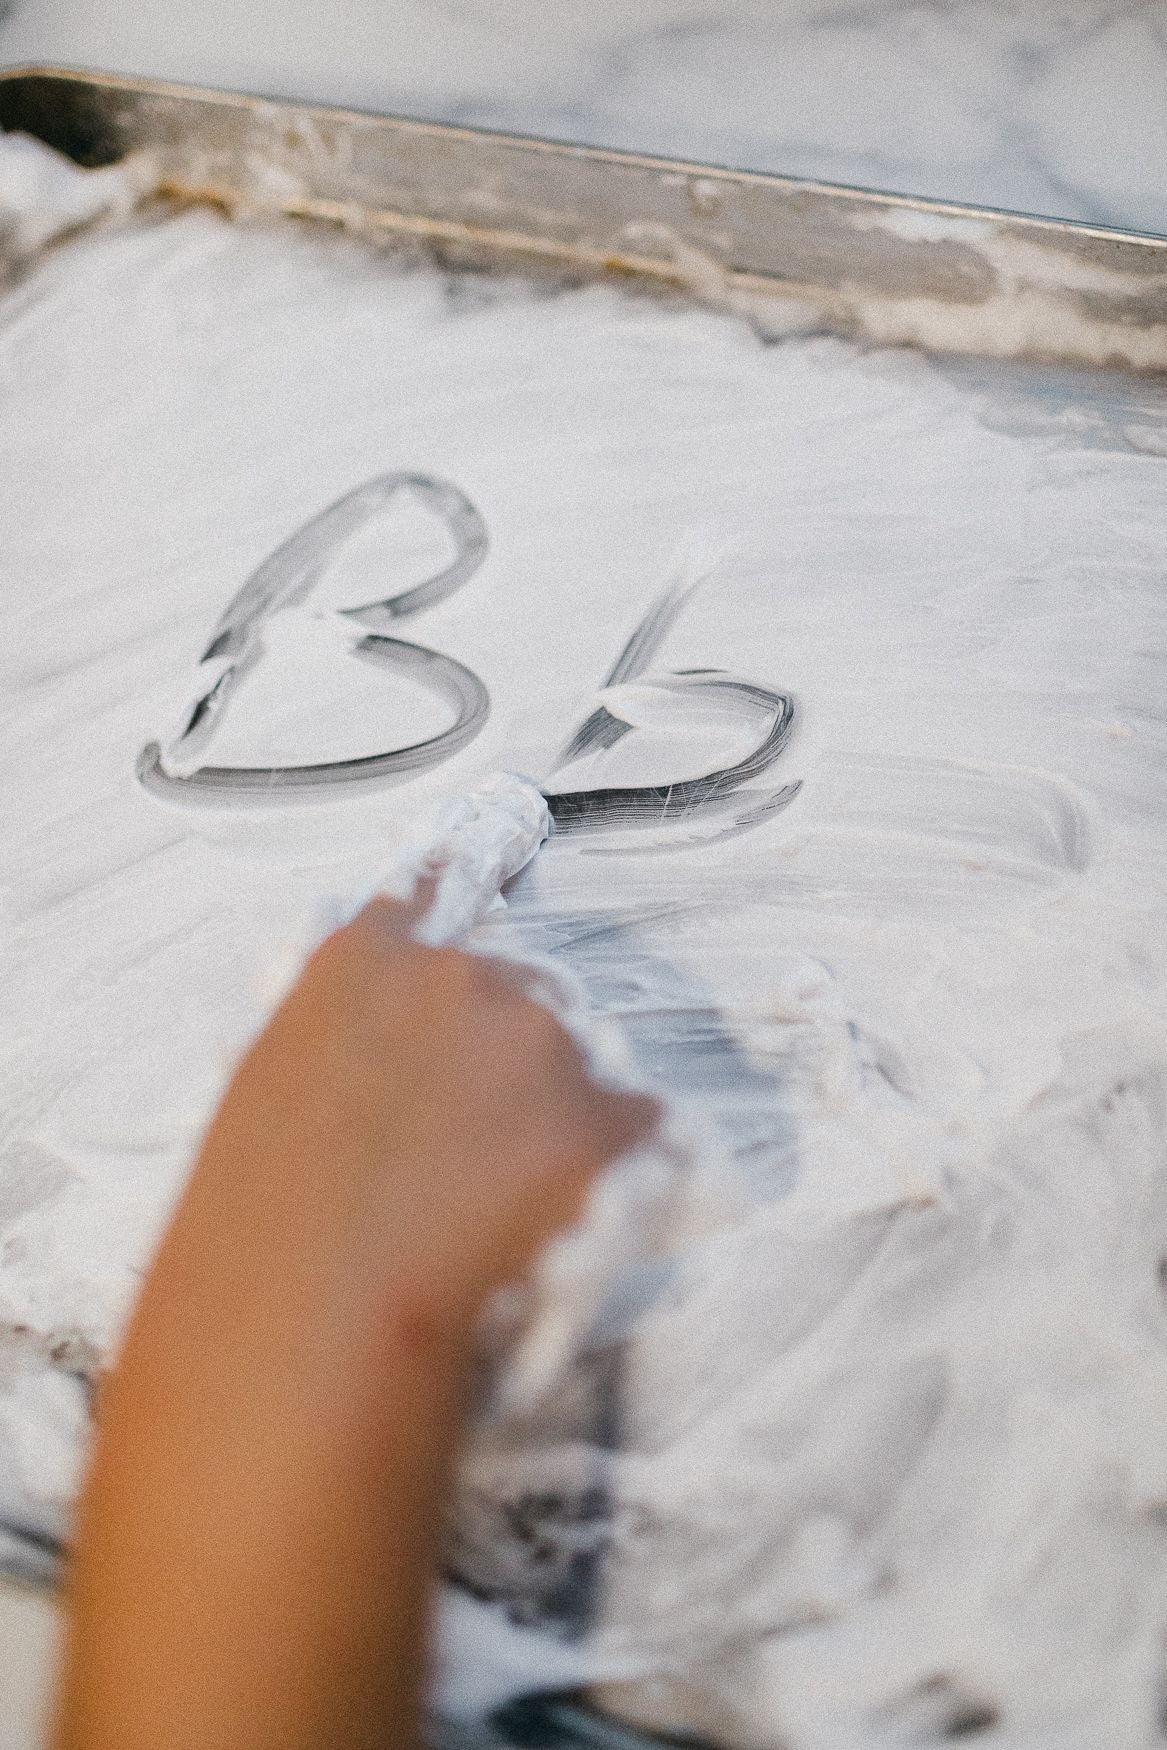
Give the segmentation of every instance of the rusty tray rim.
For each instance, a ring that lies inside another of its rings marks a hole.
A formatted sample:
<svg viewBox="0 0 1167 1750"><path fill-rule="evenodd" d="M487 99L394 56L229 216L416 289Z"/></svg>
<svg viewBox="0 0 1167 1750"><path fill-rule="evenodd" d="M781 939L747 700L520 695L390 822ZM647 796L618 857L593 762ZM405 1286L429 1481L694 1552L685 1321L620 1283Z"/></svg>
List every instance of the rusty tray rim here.
<svg viewBox="0 0 1167 1750"><path fill-rule="evenodd" d="M1053 236L1069 235L1109 242L1133 243L1167 252L1167 234L1130 227L1112 226L988 203L961 202L871 186L755 169L743 165L662 155L510 130L435 121L420 115L136 75L124 75L105 69L65 63L31 61L0 65L0 86L20 80L63 81L98 92L129 93L195 103L326 118L333 121L406 130L418 138L486 145L504 145L537 155L569 158L595 164L733 181L745 185L825 196L841 196L878 206L959 219L1019 220Z"/></svg>
<svg viewBox="0 0 1167 1750"><path fill-rule="evenodd" d="M426 245L459 261L522 270L541 265L597 277L614 274L671 288L754 319L764 333L832 332L874 344L1167 374L1167 235L516 133L54 65L30 63L0 69L0 125L32 132L85 163L108 163L139 149L156 155L162 194L337 223ZM248 184L260 159L288 175L282 192Z"/></svg>

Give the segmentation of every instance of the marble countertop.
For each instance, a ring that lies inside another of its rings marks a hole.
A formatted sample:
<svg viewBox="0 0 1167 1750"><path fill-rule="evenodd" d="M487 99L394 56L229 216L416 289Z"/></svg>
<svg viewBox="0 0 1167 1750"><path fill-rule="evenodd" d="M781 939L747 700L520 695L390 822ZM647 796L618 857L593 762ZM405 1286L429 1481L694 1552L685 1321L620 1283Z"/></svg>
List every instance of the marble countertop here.
<svg viewBox="0 0 1167 1750"><path fill-rule="evenodd" d="M273 0L209 0L178 7L170 0L0 0L0 66L47 61L360 106L1167 233L1167 0L662 0ZM47 1601L0 1589L0 1750L29 1750L38 1740L54 1622Z"/></svg>
<svg viewBox="0 0 1167 1750"><path fill-rule="evenodd" d="M328 101L1116 225L1167 233L1167 0L1123 4L1116 0L589 0L585 6L534 0L260 0L244 8L223 0L176 8L172 1L0 0L0 65L47 61Z"/></svg>

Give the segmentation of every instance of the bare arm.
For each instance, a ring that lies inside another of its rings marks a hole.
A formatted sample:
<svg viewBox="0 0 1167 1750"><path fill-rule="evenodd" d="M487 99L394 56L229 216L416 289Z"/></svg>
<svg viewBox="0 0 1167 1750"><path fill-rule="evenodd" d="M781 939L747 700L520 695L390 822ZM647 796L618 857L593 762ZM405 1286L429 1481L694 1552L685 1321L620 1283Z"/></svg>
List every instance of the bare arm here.
<svg viewBox="0 0 1167 1750"><path fill-rule="evenodd" d="M236 1074L142 1294L116 1369L100 1393L98 1442L80 1516L55 1750L362 1750L415 1743L424 1681L427 1613L449 1462L460 1426L473 1318L491 1290L522 1272L543 1240L572 1218L594 1172L637 1139L655 1116L651 1101L599 1089L567 1034L501 967L449 950L425 950L409 941L405 908L380 900L324 947Z"/></svg>

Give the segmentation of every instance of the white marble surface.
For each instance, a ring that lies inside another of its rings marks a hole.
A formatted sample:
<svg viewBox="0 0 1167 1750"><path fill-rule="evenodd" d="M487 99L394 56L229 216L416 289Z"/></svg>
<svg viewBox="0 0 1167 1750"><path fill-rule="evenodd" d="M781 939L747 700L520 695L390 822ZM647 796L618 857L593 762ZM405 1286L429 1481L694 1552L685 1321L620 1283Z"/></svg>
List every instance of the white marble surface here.
<svg viewBox="0 0 1167 1750"><path fill-rule="evenodd" d="M694 0L407 0L259 0L245 8L213 0L185 8L163 0L116 6L108 0L0 0L0 67L38 60L187 80L389 110L1167 232L1167 4L1084 0ZM0 1750L34 1750L55 1624L49 1603L21 1591L0 1590Z"/></svg>
<svg viewBox="0 0 1167 1750"><path fill-rule="evenodd" d="M1167 232L1167 0L760 0L437 0L256 0L246 8L220 0L179 8L170 0L11 0L0 23L0 65L46 60L357 105L1156 231Z"/></svg>

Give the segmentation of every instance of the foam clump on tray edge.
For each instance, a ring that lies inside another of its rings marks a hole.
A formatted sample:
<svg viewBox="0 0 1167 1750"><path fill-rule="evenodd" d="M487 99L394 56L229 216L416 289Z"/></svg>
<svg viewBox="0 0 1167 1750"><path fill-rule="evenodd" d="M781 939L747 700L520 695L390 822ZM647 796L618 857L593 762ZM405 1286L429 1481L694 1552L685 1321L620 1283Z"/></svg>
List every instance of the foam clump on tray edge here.
<svg viewBox="0 0 1167 1750"><path fill-rule="evenodd" d="M119 163L87 170L31 135L16 132L0 134L0 265L10 265L30 257L62 235L100 219L122 219L157 186L156 169L148 153L136 153Z"/></svg>

